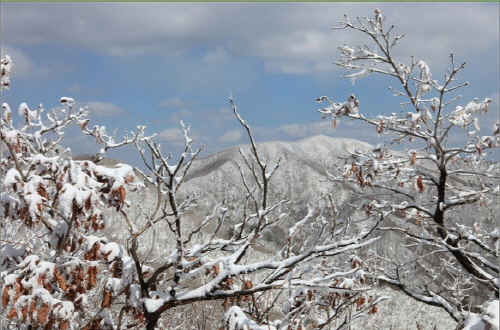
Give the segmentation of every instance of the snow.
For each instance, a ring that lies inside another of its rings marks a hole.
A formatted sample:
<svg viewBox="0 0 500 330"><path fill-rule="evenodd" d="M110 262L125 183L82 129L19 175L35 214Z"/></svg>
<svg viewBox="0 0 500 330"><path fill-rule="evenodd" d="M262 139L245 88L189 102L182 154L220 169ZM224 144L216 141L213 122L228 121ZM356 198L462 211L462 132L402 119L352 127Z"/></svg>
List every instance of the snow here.
<svg viewBox="0 0 500 330"><path fill-rule="evenodd" d="M106 281L104 286L106 290L107 290L115 294L117 294L121 291L123 287L121 279L115 278L108 278Z"/></svg>
<svg viewBox="0 0 500 330"><path fill-rule="evenodd" d="M66 320L70 319L74 312L74 306L71 302L67 301L60 301L60 304L56 304L55 309L54 307L53 313L58 316L58 317Z"/></svg>
<svg viewBox="0 0 500 330"><path fill-rule="evenodd" d="M495 300L488 303L480 316L477 314L472 313L467 317L465 321L463 330L499 330L499 325L500 321L499 314L499 300Z"/></svg>
<svg viewBox="0 0 500 330"><path fill-rule="evenodd" d="M129 287L129 294L127 298L127 305L132 307L136 309L140 309L141 308L141 304L140 300L141 292L140 286L137 284L131 284Z"/></svg>
<svg viewBox="0 0 500 330"><path fill-rule="evenodd" d="M59 198L59 210L64 217L67 217L71 215L73 206L73 201L77 203L75 204L80 207L83 205L83 199L82 192L78 188L73 185L69 183L65 183L61 191L62 192Z"/></svg>
<svg viewBox="0 0 500 330"><path fill-rule="evenodd" d="M201 256L200 252L207 246L205 245L194 244L192 248L190 250L188 255L186 256L191 257L197 257Z"/></svg>
<svg viewBox="0 0 500 330"><path fill-rule="evenodd" d="M55 172L58 166L61 156L47 157L44 155L40 154L37 154L32 157L32 160L31 160L33 164L40 164L49 165L50 163L50 169Z"/></svg>
<svg viewBox="0 0 500 330"><path fill-rule="evenodd" d="M25 201L28 203L29 207L29 213L32 218L36 218L41 215L40 214L39 205L42 205L44 201L44 198L38 194L34 194L32 193L25 196Z"/></svg>
<svg viewBox="0 0 500 330"><path fill-rule="evenodd" d="M17 280L17 275L15 274L10 274L8 275L7 275L2 278L2 282L3 282L5 286L7 286L11 285L11 286L15 284Z"/></svg>
<svg viewBox="0 0 500 330"><path fill-rule="evenodd" d="M112 261L118 258L122 258L124 254L125 251L124 247L119 244L115 242L111 242L101 247L101 251L100 249L101 254L106 256L106 260L108 261Z"/></svg>
<svg viewBox="0 0 500 330"><path fill-rule="evenodd" d="M151 290L150 295L151 298L145 298L144 297L143 302L148 312L153 313L156 311L163 305L165 301L169 300L171 297L169 294L162 291L152 291Z"/></svg>
<svg viewBox="0 0 500 330"><path fill-rule="evenodd" d="M429 79L431 75L430 70L428 66L424 61L421 60L417 62L417 64L420 68L423 76L423 78L425 78Z"/></svg>
<svg viewBox="0 0 500 330"><path fill-rule="evenodd" d="M85 251L87 252L93 248L96 243L107 243L107 239L91 235L87 235L89 236L85 236Z"/></svg>
<svg viewBox="0 0 500 330"><path fill-rule="evenodd" d="M53 303L53 299L50 293L46 289L42 288L39 288L33 291L33 296L38 297L42 300L43 303L47 303L51 304Z"/></svg>
<svg viewBox="0 0 500 330"><path fill-rule="evenodd" d="M232 330L277 330L274 326L270 325L266 325L260 326L254 321L248 318L243 311L239 306L231 306L225 314L224 318L225 322L228 326L227 329Z"/></svg>
<svg viewBox="0 0 500 330"><path fill-rule="evenodd" d="M499 314L499 300L494 300L487 305L483 312L482 317L483 322L492 326L489 328L492 330L498 330L499 328L500 321Z"/></svg>
<svg viewBox="0 0 500 330"><path fill-rule="evenodd" d="M484 324L481 319L477 314L472 314L466 319L465 324L463 330L485 330Z"/></svg>
<svg viewBox="0 0 500 330"><path fill-rule="evenodd" d="M9 76L12 71L13 66L14 66L12 61L9 55L5 55L5 57L1 59L1 69L2 73L1 80L1 88L9 89L10 82L10 78Z"/></svg>
<svg viewBox="0 0 500 330"><path fill-rule="evenodd" d="M36 255L32 255L28 256L18 265L20 269L26 270L31 272L35 270L36 269L36 265L40 262L40 258Z"/></svg>
<svg viewBox="0 0 500 330"><path fill-rule="evenodd" d="M354 74L346 75L345 77L350 79L353 86L355 83L356 79L360 79L365 77L369 75L371 72L371 70L366 68Z"/></svg>
<svg viewBox="0 0 500 330"><path fill-rule="evenodd" d="M0 252L0 269L2 272L5 268L10 266L8 262L9 259L17 259L26 253L26 246L24 245L14 246L10 244L6 244L1 247Z"/></svg>
<svg viewBox="0 0 500 330"><path fill-rule="evenodd" d="M60 103L70 105L68 106L73 106L75 102L76 101L72 98L68 97L61 97L60 102Z"/></svg>
<svg viewBox="0 0 500 330"><path fill-rule="evenodd" d="M145 186L141 183L129 182L129 178L134 178L134 171L132 166L119 163L121 164L117 164L115 168L111 168L103 166L97 165L93 168L94 172L98 175L112 179L113 184L112 185L111 190L115 190L126 184L133 187L131 188L141 188Z"/></svg>
<svg viewBox="0 0 500 330"><path fill-rule="evenodd" d="M36 269L33 273L37 275L42 275L46 276L47 280L50 281L53 279L53 276L55 268L55 264L50 262L42 261L40 261L37 265Z"/></svg>
<svg viewBox="0 0 500 330"><path fill-rule="evenodd" d="M9 169L5 175L3 186L5 188L12 188L15 183L21 182L22 178L21 174L16 169L12 168L10 169Z"/></svg>
<svg viewBox="0 0 500 330"><path fill-rule="evenodd" d="M153 313L159 309L164 304L164 300L160 299L151 299L148 298L144 299L144 304L149 313Z"/></svg>
<svg viewBox="0 0 500 330"><path fill-rule="evenodd" d="M131 283L134 278L134 277L136 270L135 262L134 262L133 258L132 258L128 256L124 256L120 259L122 259L122 265L123 273L122 280L124 284L129 283ZM152 268L147 266L143 265L141 270L144 271L148 271L148 269L151 273L153 270Z"/></svg>

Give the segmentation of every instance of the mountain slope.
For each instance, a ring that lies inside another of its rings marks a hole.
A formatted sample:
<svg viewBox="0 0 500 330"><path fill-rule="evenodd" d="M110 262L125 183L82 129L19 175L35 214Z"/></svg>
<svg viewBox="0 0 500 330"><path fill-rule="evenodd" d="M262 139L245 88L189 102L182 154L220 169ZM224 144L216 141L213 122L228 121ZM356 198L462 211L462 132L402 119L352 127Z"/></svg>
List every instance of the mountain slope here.
<svg viewBox="0 0 500 330"><path fill-rule="evenodd" d="M277 200L288 199L295 201L308 202L331 189L331 184L320 182L326 175L326 171L330 171L342 164L341 156L346 153L345 148L351 150L372 148L369 144L352 139L340 138L332 138L320 135L295 142L281 142L275 141L258 144L258 151L263 160L268 166L272 166L280 159L280 166L272 182L273 195ZM246 156L250 154L249 145L244 145L231 148L198 160L193 163L190 173L187 177L183 190L197 196L207 195L216 199L229 198L229 202L234 202L245 193L242 184L240 172L238 168L239 164L246 170L245 163L239 150Z"/></svg>
<svg viewBox="0 0 500 330"><path fill-rule="evenodd" d="M343 166L342 156L355 150L367 151L372 149L372 145L352 139L342 138L334 138L320 135L293 142L282 142L276 141L257 144L260 156L268 166L272 166L280 158L280 166L271 182L270 200L275 201L286 199L291 202L286 206L290 209L289 221L296 221L307 212L308 205L318 206L318 200L326 193L331 193L342 218L350 217L355 210L350 204L360 203L356 200L358 188L350 185L336 184L320 181L326 177L327 171L333 171L336 166ZM242 184L238 165L245 166L241 153L247 157L250 153L250 145L243 145L228 149L198 160L193 165L190 173L182 189L187 195L194 196L200 211L204 210L207 215L211 210L210 205L224 200L233 210L244 205L246 192ZM441 309L416 302L400 292L384 286L380 290L392 299L381 304L379 314L360 320L353 329L371 329L375 323L382 329L415 329L415 319L425 329L432 329L435 324L438 329L451 329L456 324ZM403 242L397 235L387 232L378 233L384 237L372 249L379 250L391 248L400 249ZM279 241L279 236L287 233L277 231L273 239ZM227 226L235 224L228 221Z"/></svg>
<svg viewBox="0 0 500 330"><path fill-rule="evenodd" d="M258 144L258 152L263 161L271 168L280 158L280 165L271 182L269 198L271 203L285 199L289 201L287 208L291 211L287 221L296 222L306 214L310 205L321 211L322 204L318 202L324 194L328 193L332 195L341 218L345 219L351 216L356 209L351 206L359 204L359 188L346 184L337 184L322 181L327 173L335 170L336 166L343 167L342 156L355 150L367 151L373 148L370 144L347 138L333 138L320 135L293 142L283 142L275 141ZM184 227L188 233L211 213L215 205L223 202L231 214L226 221L224 230L220 230L220 235L228 236L229 229L238 222L246 201L246 191L242 183L239 165L248 173L242 154L248 158L250 154L250 145L240 145L196 160L193 164L180 192L183 196L189 196L189 201L197 206L184 213ZM381 304L378 314L359 321L352 329L376 329L371 325L376 323L379 329L415 329L415 319L425 329L432 329L434 324L439 329L454 329L454 322L440 309L416 302L405 295L388 287L380 287L380 291L392 299ZM375 232L383 238L369 248L381 252L391 248L399 252L403 252L401 237L389 232ZM157 224L157 236L145 238L142 242L145 252L156 242L169 242L169 229ZM144 210L152 210L155 206L156 192L152 189L148 189L135 198L133 202L139 201ZM287 233L285 228L272 228L269 237L269 247L253 247L263 253L274 248L273 244L280 242ZM209 234L200 232L198 239ZM166 253L169 247L160 246ZM214 227L209 227L205 230L210 231ZM363 254L369 251L358 251ZM116 230L110 236L116 235Z"/></svg>

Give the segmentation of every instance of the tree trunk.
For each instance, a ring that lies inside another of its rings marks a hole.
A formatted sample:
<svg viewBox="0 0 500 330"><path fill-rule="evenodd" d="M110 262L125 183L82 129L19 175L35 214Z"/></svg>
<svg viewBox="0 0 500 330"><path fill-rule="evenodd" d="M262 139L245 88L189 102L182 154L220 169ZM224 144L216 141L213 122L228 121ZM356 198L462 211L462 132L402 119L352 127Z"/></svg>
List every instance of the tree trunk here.
<svg viewBox="0 0 500 330"><path fill-rule="evenodd" d="M156 313L147 314L146 317L146 324L145 329L148 330L154 330L162 314L163 313L154 312Z"/></svg>
<svg viewBox="0 0 500 330"><path fill-rule="evenodd" d="M434 222L438 223L437 231L440 237L449 245L458 249L450 250L450 251L460 265L470 274L477 278L482 280L481 283L490 290L494 292L496 297L499 298L499 289L494 285L486 282L488 279L477 269L472 261L460 249L459 251L457 242L448 237L448 233L445 228L444 219L444 213L446 212L441 209L440 204L445 202L447 172L444 164L440 169L439 184L437 188L438 199L435 212L433 218Z"/></svg>

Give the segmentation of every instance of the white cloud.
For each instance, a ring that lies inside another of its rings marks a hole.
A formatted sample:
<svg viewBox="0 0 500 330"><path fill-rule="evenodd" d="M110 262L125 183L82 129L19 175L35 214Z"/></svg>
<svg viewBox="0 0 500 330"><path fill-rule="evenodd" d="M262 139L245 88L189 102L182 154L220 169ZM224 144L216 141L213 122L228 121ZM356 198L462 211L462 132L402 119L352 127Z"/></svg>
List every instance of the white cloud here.
<svg viewBox="0 0 500 330"><path fill-rule="evenodd" d="M406 6L402 3L393 6L386 4L388 20L395 23L396 27L395 34L407 34L398 44L397 48L398 58L403 58L406 62L410 61L410 56L414 56L416 60L425 60L435 74L444 72L444 69L436 70L444 66L449 67L449 53L454 53L457 58L457 64L461 64L464 59L477 57L479 53L493 47L498 47L499 25L498 4L450 3L416 3L412 6Z"/></svg>
<svg viewBox="0 0 500 330"><path fill-rule="evenodd" d="M2 28L5 41L34 45L52 44L69 45L95 50L113 56L124 56L153 53L181 57L190 52L195 52L204 47L210 50L202 56L207 62L226 60L231 56L257 56L268 67L283 73L304 73L317 72L338 57L336 46L345 43L354 44L367 42L348 30L332 30L346 13L354 23L357 16L373 16L374 3L43 3L17 4L11 3L1 7L7 14L2 17ZM379 5L389 24L396 24L395 33L408 33L407 37L400 41L399 54L406 59L414 55L432 64L442 64L441 59L451 52L467 57L498 45L498 5L493 3L384 3Z"/></svg>
<svg viewBox="0 0 500 330"><path fill-rule="evenodd" d="M298 138L306 137L308 134L308 129L305 125L293 124L291 125L283 125L278 128L279 131L291 137Z"/></svg>
<svg viewBox="0 0 500 330"><path fill-rule="evenodd" d="M94 115L102 117L107 117L118 116L126 114L126 112L123 108L118 105L112 103L108 103L97 101L93 101L91 102L86 102L85 104L92 115Z"/></svg>
<svg viewBox="0 0 500 330"><path fill-rule="evenodd" d="M76 94L81 93L82 89L82 86L80 84L76 83L74 83L66 89L63 91L66 93Z"/></svg>
<svg viewBox="0 0 500 330"><path fill-rule="evenodd" d="M157 137L161 140L169 142L183 142L184 140L184 136L182 130L179 128L171 128L163 131L158 134Z"/></svg>
<svg viewBox="0 0 500 330"><path fill-rule="evenodd" d="M232 130L234 131L229 131L224 134L218 138L218 142L225 143L237 143L241 141L242 133L240 130Z"/></svg>
<svg viewBox="0 0 500 330"><path fill-rule="evenodd" d="M159 102L158 105L162 107L178 108L182 108L197 105L199 101L193 100L183 100L178 97L173 97Z"/></svg>
<svg viewBox="0 0 500 330"><path fill-rule="evenodd" d="M277 131L289 138L294 138L292 139L301 138L322 134L325 135L330 135L335 133L330 121L326 120L316 121L305 124L301 124L281 125Z"/></svg>
<svg viewBox="0 0 500 330"><path fill-rule="evenodd" d="M222 62L227 61L231 58L227 51L223 48L219 47L206 53L202 58L203 61L210 63Z"/></svg>
<svg viewBox="0 0 500 330"><path fill-rule="evenodd" d="M1 56L9 55L11 58L14 64L12 75L14 77L27 77L33 75L40 75L48 73L50 71L48 67L44 67L38 66L33 62L31 58L18 49L7 45L2 45L1 50Z"/></svg>
<svg viewBox="0 0 500 330"><path fill-rule="evenodd" d="M261 127L258 131L260 138L264 138L266 140L274 139L279 140L295 140L318 135L324 135L338 137L343 137L357 139L365 142L376 143L378 136L376 130L369 125L363 122L350 120L337 120L337 127L333 128L331 120L328 118L324 120L319 120L303 124L280 125L276 130L262 129ZM378 142L384 142L385 140L382 136Z"/></svg>
<svg viewBox="0 0 500 330"><path fill-rule="evenodd" d="M170 114L165 120L164 118L160 119L155 119L155 124L159 124L160 125L164 124L173 125L179 125L180 121L187 122L188 118L192 118L195 114L196 113L192 111L187 109L183 109Z"/></svg>
<svg viewBox="0 0 500 330"><path fill-rule="evenodd" d="M224 116L229 115L234 118L233 116L234 116L233 110L230 108L222 108L219 110L219 114Z"/></svg>
<svg viewBox="0 0 500 330"><path fill-rule="evenodd" d="M80 98L83 95L89 96L92 95L101 95L107 92L103 91L105 90L97 89L90 89L83 85L79 83L74 83L63 89L63 93L69 95L67 96L73 97L78 94Z"/></svg>
<svg viewBox="0 0 500 330"><path fill-rule="evenodd" d="M222 108L218 110L207 110L200 113L200 119L201 117L204 121L212 123L212 125L223 125L229 122L231 123L236 122L236 118L232 110L233 109L226 108Z"/></svg>

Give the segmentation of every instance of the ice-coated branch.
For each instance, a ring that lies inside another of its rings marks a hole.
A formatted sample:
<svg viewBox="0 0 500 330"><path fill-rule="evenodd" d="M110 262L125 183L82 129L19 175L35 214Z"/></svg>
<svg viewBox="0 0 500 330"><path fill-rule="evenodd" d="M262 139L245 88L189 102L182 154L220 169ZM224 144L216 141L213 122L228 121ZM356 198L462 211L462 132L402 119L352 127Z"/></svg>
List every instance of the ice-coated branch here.
<svg viewBox="0 0 500 330"><path fill-rule="evenodd" d="M410 296L422 302L442 307L459 322L464 315L455 312L461 308L458 287L469 288L476 286L488 294L498 297L499 286L492 279L498 277L499 269L494 266L498 247L498 236L487 234L498 232L498 226L490 210L498 201L498 164L488 159L488 151L499 146L499 125L493 125L492 135L477 136L483 128L480 121L482 115L490 111L491 98L475 99L465 104L459 104L461 97L455 93L469 82L457 83L457 74L465 68L466 63L456 64L454 55L450 54L450 68L440 82L434 78L426 61L412 59L409 64L395 62L393 56L399 37L390 36L394 27L385 28L386 21L377 8L374 19L365 17L353 23L346 17L337 29L351 29L367 37L371 43L360 47L340 46L341 61L333 63L347 70L343 76L352 80L382 74L394 77L399 86L389 88L397 98L406 98L400 105L412 105L411 109L398 111L369 118L363 115L360 101L352 94L345 103L336 103L327 96L319 97L318 102L328 101L329 106L319 110L322 117L331 116L334 128L342 117L361 121L374 128L378 134L392 136L390 143L405 144L406 152L390 159L389 154L351 151L344 158L345 166L328 174L327 180L333 182L347 182L359 186L362 193L357 197L364 199L357 208L368 217L375 217L379 211L391 211L401 226L384 226L380 230L391 230L415 242L415 246L432 250L431 254L423 254L405 264L394 264L385 257L385 261L392 273L385 278L385 283L392 283ZM400 268L411 264L417 265L429 273L429 280L423 285L404 279ZM443 254L452 260L443 264L443 272L456 279L455 290L438 290L444 280L432 267ZM356 104L355 111L350 111L349 104ZM418 142L416 147L408 146Z"/></svg>
<svg viewBox="0 0 500 330"><path fill-rule="evenodd" d="M12 71L14 65L9 55L5 55L5 57L1 59L1 80L0 85L1 89L6 89L7 91L10 87L10 74Z"/></svg>

